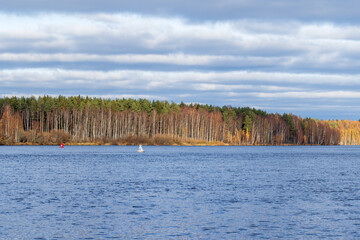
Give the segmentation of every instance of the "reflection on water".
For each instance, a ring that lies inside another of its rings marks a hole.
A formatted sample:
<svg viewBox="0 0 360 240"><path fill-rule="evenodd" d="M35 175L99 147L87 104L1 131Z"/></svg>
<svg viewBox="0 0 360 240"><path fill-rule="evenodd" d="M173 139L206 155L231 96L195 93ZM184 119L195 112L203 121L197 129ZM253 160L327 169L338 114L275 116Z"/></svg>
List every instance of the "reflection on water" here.
<svg viewBox="0 0 360 240"><path fill-rule="evenodd" d="M0 239L204 239L303 238L359 238L360 216L360 147L196 147L145 147L145 153L139 154L136 147L112 146L71 147L67 145L63 150L56 147L14 147L2 146L0 152Z"/></svg>

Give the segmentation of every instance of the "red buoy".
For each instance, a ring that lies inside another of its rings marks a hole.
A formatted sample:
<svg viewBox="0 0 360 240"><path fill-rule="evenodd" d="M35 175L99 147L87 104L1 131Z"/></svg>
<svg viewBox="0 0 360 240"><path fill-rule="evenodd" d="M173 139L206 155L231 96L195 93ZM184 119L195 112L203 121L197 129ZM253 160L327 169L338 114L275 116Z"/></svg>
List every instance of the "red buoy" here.
<svg viewBox="0 0 360 240"><path fill-rule="evenodd" d="M64 144L62 142L60 145L60 148L64 148Z"/></svg>

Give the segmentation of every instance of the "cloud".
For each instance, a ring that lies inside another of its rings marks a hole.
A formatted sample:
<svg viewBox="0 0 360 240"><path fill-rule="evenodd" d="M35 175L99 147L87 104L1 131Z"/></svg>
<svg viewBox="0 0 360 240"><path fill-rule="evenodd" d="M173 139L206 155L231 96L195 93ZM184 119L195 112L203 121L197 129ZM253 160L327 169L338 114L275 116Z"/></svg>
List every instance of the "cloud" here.
<svg viewBox="0 0 360 240"><path fill-rule="evenodd" d="M226 91L230 92L234 91L238 90L255 91L289 91L300 90L300 89L292 87L273 86L271 85L261 85L239 84L228 84L228 85L217 83L210 84L208 83L201 83L199 84L191 84L190 87L198 91L218 91L216 92L222 91ZM233 94L229 93L229 96Z"/></svg>
<svg viewBox="0 0 360 240"><path fill-rule="evenodd" d="M341 21L359 21L358 9L358 2L354 0L349 0L345 2L341 2L334 0L319 0L315 1L309 0L298 1L280 0L272 0L270 5L267 0L213 0L203 1L175 0L171 1L163 0L152 0L150 5L149 1L141 0L124 1L108 0L94 0L90 2L83 0L72 1L68 0L57 1L33 0L30 2L26 0L8 1L4 0L0 0L3 11L28 12L40 11L45 12L106 12L110 13L119 12L134 12L139 14L169 16L179 16L195 20L217 20L246 18L277 19L298 19L304 21L328 21L329 19Z"/></svg>
<svg viewBox="0 0 360 240"><path fill-rule="evenodd" d="M243 53L261 55L261 51L275 54L314 51L318 52L327 51L331 49L344 51L342 44L346 43L347 51L358 51L359 26L350 26L346 28L342 26L331 26L331 32L328 24L304 24L292 22L278 26L277 22L252 21L248 20L198 23L190 23L180 18L163 18L130 14L40 14L33 16L26 15L24 16L0 14L0 32L2 48L8 50L13 46L19 49L38 51L53 50L92 53L109 50L113 53L125 52L124 46L128 47L127 51L135 51L134 49L150 52L203 52L200 50L206 48L206 53L221 54L227 53L232 55L238 53ZM330 44L330 46L324 45L324 43Z"/></svg>
<svg viewBox="0 0 360 240"><path fill-rule="evenodd" d="M150 63L163 64L186 65L204 65L227 64L244 64L248 65L253 64L270 64L273 60L283 61L283 59L279 58L246 57L242 56L218 55L199 55L179 53L161 54L122 54L112 55L86 54L76 53L72 54L56 53L52 54L38 53L0 53L0 61L9 62L44 62L42 63L51 62L103 62L126 63Z"/></svg>
<svg viewBox="0 0 360 240"><path fill-rule="evenodd" d="M339 99L349 98L356 99L360 98L360 91L328 91L318 92L320 91L304 92L299 91L297 92L284 92L278 93L280 92L274 93L254 93L255 96L263 98L308 98L312 99L317 98Z"/></svg>
<svg viewBox="0 0 360 240"><path fill-rule="evenodd" d="M318 117L326 115L332 118L357 118L351 108L345 108L341 111L336 111L330 107L320 110L319 106L333 106L343 105L356 107L360 94L359 84L360 76L356 75L297 74L293 73L236 71L230 72L198 72L194 71L178 72L147 71L137 70L107 71L92 71L57 69L12 69L0 70L0 95L14 95L18 96L25 95L85 95L110 98L118 98L125 97L157 99L180 102L201 102L215 105L256 106L265 110L281 111L283 109L289 109L295 114Z"/></svg>
<svg viewBox="0 0 360 240"><path fill-rule="evenodd" d="M311 19L311 9L301 17L284 21L277 19L255 18L245 15L240 18L205 18L197 21L185 14L173 15L171 9L164 4L164 15L142 14L148 10L135 12L101 11L91 11L6 13L0 11L0 95L16 94L85 95L110 97L125 96L144 97L190 102L199 102L217 105L256 106L266 109L308 109L315 114L327 112L317 110L315 106L354 106L359 97L360 87L360 26L355 22L303 21L302 17ZM220 9L240 6L252 10L255 5L249 1L211 1ZM292 6L302 7L300 3L289 4L289 1L275 1L273 8L288 9ZM346 108L340 114L350 114L350 110ZM57 11L66 5L58 4ZM309 2L309 7L318 4ZM327 6L324 11L331 9Z"/></svg>
<svg viewBox="0 0 360 240"><path fill-rule="evenodd" d="M146 99L166 100L168 100L167 99L161 96L149 95L140 95L142 94L134 95L129 94L109 95L99 95L94 94L90 95L85 95L92 98L115 99L130 98L137 99L141 99L139 98ZM60 95L56 94L48 94L44 93L38 94L30 94L26 93L12 92L14 93L0 95L2 97L15 97L13 96L20 97L33 97L31 96L37 97L50 96L54 97L58 97ZM61 95L64 96L75 96L72 94L64 94L66 95Z"/></svg>
<svg viewBox="0 0 360 240"><path fill-rule="evenodd" d="M236 20L197 22L190 22L185 19L173 17L169 18L125 13L98 13L88 14L41 13L20 15L0 13L0 61L5 68L53 67L72 68L94 68L98 69L102 67L111 69L126 68L125 63L132 68L145 69L149 67L160 70L171 69L170 65L183 66L184 70L193 69L200 66L208 70L237 70L241 69L292 72L335 72L343 73L358 72L360 65L358 55L360 51L360 27L356 25L338 25L334 23L307 23L296 21L283 22L246 19Z"/></svg>
<svg viewBox="0 0 360 240"><path fill-rule="evenodd" d="M126 89L143 89L151 91L156 91L159 89L185 89L197 91L214 91L255 90L278 91L267 95L262 95L259 97L270 96L281 96L280 92L289 91L282 97L290 97L294 95L298 96L294 90L300 90L304 88L308 90L313 88L312 93L318 96L326 97L326 95L321 96L321 92L315 93L318 85L324 85L324 88L337 88L340 86L347 86L354 90L354 85L359 87L360 81L360 75L308 74L304 74L273 72L255 72L243 71L221 72L198 72L194 71L180 72L145 71L139 70L103 71L90 71L76 70L54 69L9 69L0 71L0 82L5 85L28 85L30 88L35 83L50 87L60 85L67 84L82 88L112 88L114 87ZM309 97L310 95L302 91L298 93ZM344 96L344 93L337 96ZM330 97L336 97L335 93L334 95Z"/></svg>

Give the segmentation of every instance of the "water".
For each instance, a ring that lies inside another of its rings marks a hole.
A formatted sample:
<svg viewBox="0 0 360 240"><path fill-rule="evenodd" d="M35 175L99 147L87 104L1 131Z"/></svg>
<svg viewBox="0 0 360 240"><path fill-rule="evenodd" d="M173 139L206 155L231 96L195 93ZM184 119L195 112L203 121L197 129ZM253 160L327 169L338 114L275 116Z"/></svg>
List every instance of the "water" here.
<svg viewBox="0 0 360 240"><path fill-rule="evenodd" d="M326 146L266 147L144 147L145 153L137 153L137 147L111 146L65 146L64 150L56 146L22 147L1 146L0 151L0 239L277 239L282 238L289 239L349 239L360 238L360 147Z"/></svg>

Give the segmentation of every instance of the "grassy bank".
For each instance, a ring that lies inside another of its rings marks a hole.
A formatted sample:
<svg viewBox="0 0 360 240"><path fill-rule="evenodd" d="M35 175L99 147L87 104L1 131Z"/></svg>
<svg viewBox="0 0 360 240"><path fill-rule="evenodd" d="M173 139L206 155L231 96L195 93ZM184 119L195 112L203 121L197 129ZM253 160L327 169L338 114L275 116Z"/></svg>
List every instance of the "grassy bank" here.
<svg viewBox="0 0 360 240"><path fill-rule="evenodd" d="M24 137L25 141L16 142L6 139L0 139L0 145L19 146L30 146L53 145L60 145L62 142L66 145L80 146L103 145L117 145L121 146L132 145L139 145L168 146L226 146L231 144L226 143L218 141L210 142L202 141L202 140L174 138L167 136L162 135L158 135L152 138L136 136L130 136L126 138L118 139L97 139L94 141L82 141L84 142L73 141L69 135L63 134L55 136L45 133L40 136L34 137L32 142L31 137L25 138Z"/></svg>

